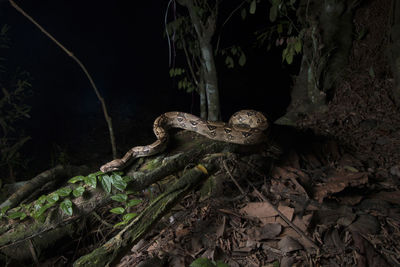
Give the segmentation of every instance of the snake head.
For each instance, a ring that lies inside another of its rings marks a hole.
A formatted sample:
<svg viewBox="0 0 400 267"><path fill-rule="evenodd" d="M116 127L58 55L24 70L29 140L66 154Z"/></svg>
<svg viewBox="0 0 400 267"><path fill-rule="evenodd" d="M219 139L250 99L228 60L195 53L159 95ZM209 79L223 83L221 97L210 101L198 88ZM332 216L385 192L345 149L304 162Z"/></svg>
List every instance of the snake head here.
<svg viewBox="0 0 400 267"><path fill-rule="evenodd" d="M100 170L104 173L105 173L113 171L117 171L122 169L124 165L124 162L120 159L116 159L107 163L100 167Z"/></svg>

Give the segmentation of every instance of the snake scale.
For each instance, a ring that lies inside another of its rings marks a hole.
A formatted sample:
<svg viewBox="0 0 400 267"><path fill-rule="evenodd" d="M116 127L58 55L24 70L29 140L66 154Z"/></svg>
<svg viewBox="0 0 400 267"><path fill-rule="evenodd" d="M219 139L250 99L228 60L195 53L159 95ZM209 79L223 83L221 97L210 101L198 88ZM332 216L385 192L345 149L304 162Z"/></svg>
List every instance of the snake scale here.
<svg viewBox="0 0 400 267"><path fill-rule="evenodd" d="M126 167L133 159L152 155L162 152L167 146L169 136L168 129L173 128L179 128L195 132L210 139L245 145L257 144L265 141L266 136L265 131L268 127L268 122L265 116L260 112L252 110L241 110L232 115L228 123L207 121L189 113L179 112L168 112L161 115L154 121L153 130L157 138L155 142L151 144L143 146L137 146L130 149L122 158L113 160L101 166L100 170L105 173L107 172L120 170Z"/></svg>

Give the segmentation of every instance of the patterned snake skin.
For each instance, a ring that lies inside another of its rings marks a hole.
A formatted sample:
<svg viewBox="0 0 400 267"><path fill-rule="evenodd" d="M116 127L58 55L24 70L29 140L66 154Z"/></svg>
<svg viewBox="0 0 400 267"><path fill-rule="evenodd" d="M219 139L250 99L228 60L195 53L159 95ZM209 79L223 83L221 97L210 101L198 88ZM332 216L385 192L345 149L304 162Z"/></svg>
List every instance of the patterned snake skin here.
<svg viewBox="0 0 400 267"><path fill-rule="evenodd" d="M153 130L157 138L155 142L149 145L132 147L121 159L116 159L101 166L100 171L107 172L120 170L128 166L130 161L136 158L148 156L162 152L166 147L169 136L167 132L169 128L179 128L195 132L210 139L239 144L257 144L265 141L266 136L265 131L268 127L268 121L262 113L252 110L241 110L232 115L228 123L207 121L191 114L180 112L168 112L161 115L154 121Z"/></svg>

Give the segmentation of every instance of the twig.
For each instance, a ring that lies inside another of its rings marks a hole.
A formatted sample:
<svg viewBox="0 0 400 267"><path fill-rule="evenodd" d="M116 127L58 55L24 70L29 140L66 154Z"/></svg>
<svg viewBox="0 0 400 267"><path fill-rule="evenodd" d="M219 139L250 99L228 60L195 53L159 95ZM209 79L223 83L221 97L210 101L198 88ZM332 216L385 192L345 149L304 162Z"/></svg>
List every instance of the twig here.
<svg viewBox="0 0 400 267"><path fill-rule="evenodd" d="M33 259L37 267L38 265L39 267L39 262L36 251L35 252L35 248L32 240L31 238L28 243L29 249L31 253Z"/></svg>
<svg viewBox="0 0 400 267"><path fill-rule="evenodd" d="M254 185L249 181L248 182L253 188L257 196L265 202L269 204L286 223L291 227L300 235L308 241L314 248L318 250L322 250L323 249L316 244L315 244L313 240L312 240L300 229L294 224L282 213L266 198L262 195Z"/></svg>
<svg viewBox="0 0 400 267"><path fill-rule="evenodd" d="M245 193L241 186L239 184L234 177L228 167L225 160L223 161L223 165L226 171L230 177L231 179L238 188L240 190L241 194L243 194L244 196Z"/></svg>
<svg viewBox="0 0 400 267"><path fill-rule="evenodd" d="M219 47L220 40L221 38L222 30L225 25L230 19L236 11L246 3L246 1L245 0L235 8L225 20L222 25L220 30L219 33L217 40L216 48L215 51L218 51Z"/></svg>
<svg viewBox="0 0 400 267"><path fill-rule="evenodd" d="M94 90L97 97L101 103L105 119L107 123L109 132L112 149L113 157L114 159L117 158L117 154L114 134L112 124L112 120L108 113L105 102L103 98L100 94L91 76L83 64L72 52L67 49L49 33L37 22L30 16L12 0L9 0L10 4L19 12L30 21L41 31L58 46L69 56L79 65L87 77L90 83Z"/></svg>

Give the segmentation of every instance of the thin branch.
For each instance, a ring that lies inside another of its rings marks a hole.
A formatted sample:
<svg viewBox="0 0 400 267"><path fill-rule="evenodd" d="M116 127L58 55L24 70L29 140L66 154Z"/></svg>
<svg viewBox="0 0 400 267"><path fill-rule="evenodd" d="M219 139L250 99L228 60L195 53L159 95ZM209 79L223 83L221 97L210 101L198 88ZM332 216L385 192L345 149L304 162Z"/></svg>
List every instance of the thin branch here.
<svg viewBox="0 0 400 267"><path fill-rule="evenodd" d="M236 13L239 8L243 6L244 3L246 3L246 0L243 0L241 4L240 4L234 9L223 23L221 27L220 32L218 36L216 47L215 51L218 51L220 40L222 32L222 30L225 25L230 19L233 15L235 13Z"/></svg>
<svg viewBox="0 0 400 267"><path fill-rule="evenodd" d="M66 48L48 32L37 22L30 16L12 0L9 0L10 4L19 12L30 21L41 31L58 46L69 56L79 65L87 77L91 85L94 90L97 97L101 103L105 119L107 123L110 137L110 140L112 148L113 158L117 158L117 154L114 134L112 124L112 120L108 113L105 102L93 80L86 68L80 60L70 51Z"/></svg>
<svg viewBox="0 0 400 267"><path fill-rule="evenodd" d="M311 246L318 250L322 250L322 247L320 247L314 243L314 241L310 238L299 228L294 224L277 208L262 194L260 192L250 181L247 181L252 187L256 195L265 202L269 204L286 223L291 227L301 236L311 244Z"/></svg>

